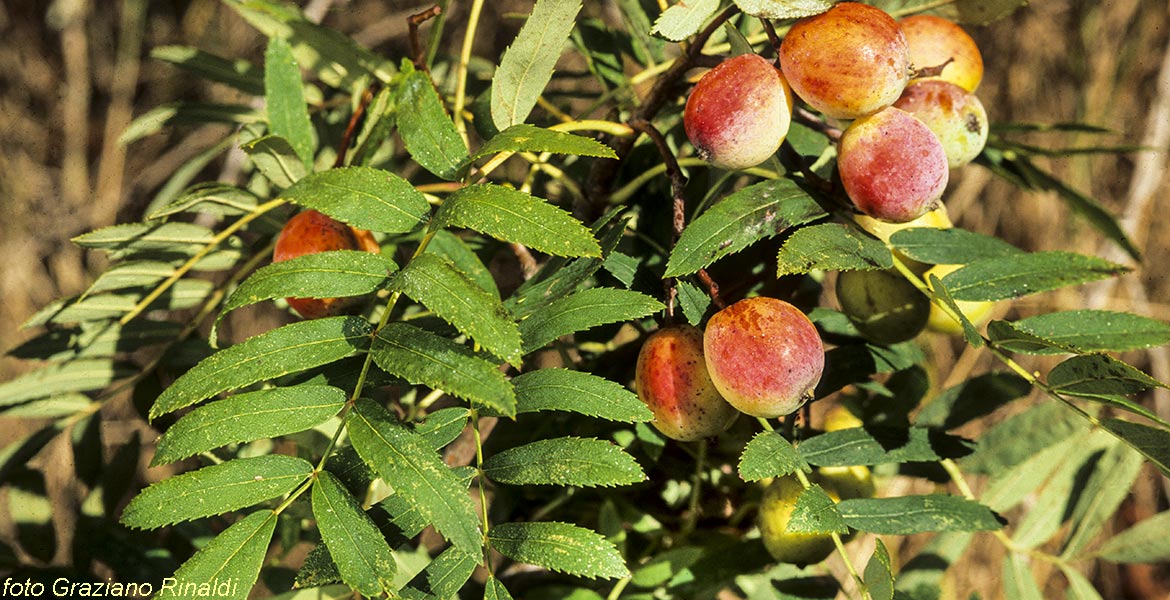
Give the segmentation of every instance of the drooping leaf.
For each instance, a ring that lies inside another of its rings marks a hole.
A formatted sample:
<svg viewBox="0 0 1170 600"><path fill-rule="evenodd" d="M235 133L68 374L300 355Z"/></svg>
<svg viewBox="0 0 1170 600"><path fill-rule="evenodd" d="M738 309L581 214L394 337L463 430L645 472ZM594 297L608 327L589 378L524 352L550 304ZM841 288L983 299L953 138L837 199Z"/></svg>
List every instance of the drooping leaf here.
<svg viewBox="0 0 1170 600"><path fill-rule="evenodd" d="M287 188L306 176L308 169L296 149L289 140L277 135L264 135L241 143L240 147L248 156L257 169L276 187L282 189Z"/></svg>
<svg viewBox="0 0 1170 600"><path fill-rule="evenodd" d="M1029 354L1072 354L1077 352L1076 348L1067 347L1060 343L1027 332L1017 328L1013 322L994 320L987 324L988 338L998 347L1011 352Z"/></svg>
<svg viewBox="0 0 1170 600"><path fill-rule="evenodd" d="M1017 329L1059 344L1085 352L1126 351L1170 344L1170 324L1151 318L1129 313L1101 310L1082 309L1047 313L1015 321L1012 325Z"/></svg>
<svg viewBox="0 0 1170 600"><path fill-rule="evenodd" d="M503 241L521 244L535 250L558 256L600 256L600 248L592 233L569 213L540 199L520 191L492 184L478 184L462 188L447 197L432 223L432 229L447 227L461 227L480 232Z"/></svg>
<svg viewBox="0 0 1170 600"><path fill-rule="evenodd" d="M1166 385L1141 371L1119 360L1103 354L1091 354L1072 357L1057 365L1049 372L1048 383L1056 391L1064 394L1088 397L1117 395L1121 396L1130 395Z"/></svg>
<svg viewBox="0 0 1170 600"><path fill-rule="evenodd" d="M535 311L519 324L525 353L541 348L561 336L580 331L604 324L626 321L647 316L664 308L658 300L637 291L608 288L589 288L553 302Z"/></svg>
<svg viewBox="0 0 1170 600"><path fill-rule="evenodd" d="M617 158L616 153L608 146L591 138L560 131L541 128L533 125L518 123L507 128L491 138L471 157L472 161L501 152L538 152L607 158Z"/></svg>
<svg viewBox="0 0 1170 600"><path fill-rule="evenodd" d="M205 584L217 590L219 586L211 586L210 582L226 582L230 584L224 587L225 594L219 597L234 600L246 600L258 577L278 520L277 514L272 511L265 510L253 513L238 521L211 540L174 573L174 585L160 585L157 598L186 597L191 588L184 587L192 583L197 587Z"/></svg>
<svg viewBox="0 0 1170 600"><path fill-rule="evenodd" d="M747 481L757 481L764 478L785 476L799 470L809 472L810 467L787 439L777 432L765 431L757 434L745 447L739 461L738 470L741 478Z"/></svg>
<svg viewBox="0 0 1170 600"><path fill-rule="evenodd" d="M777 179L756 184L731 194L707 210L686 227L671 253L665 275L671 277L692 273L711 264L720 258L740 251L756 242L776 235L791 227L802 225L828 215L804 190L788 179Z"/></svg>
<svg viewBox="0 0 1170 600"><path fill-rule="evenodd" d="M588 373L558 368L543 368L521 374L512 379L517 401L517 414L549 410L568 411L608 420L629 423L652 421L653 414L635 394L620 384Z"/></svg>
<svg viewBox="0 0 1170 600"><path fill-rule="evenodd" d="M484 596L484 600L514 600L504 584L493 576L489 576L488 580L485 585Z"/></svg>
<svg viewBox="0 0 1170 600"><path fill-rule="evenodd" d="M847 525L859 530L879 534L906 535L916 533L950 531L989 531L1001 529L1003 524L995 513L982 504L961 497L938 494L881 498L865 498L844 500L836 505Z"/></svg>
<svg viewBox="0 0 1170 600"><path fill-rule="evenodd" d="M869 270L890 268L893 263L889 249L879 240L866 236L845 225L836 223L825 223L801 228L792 234L784 244L778 255L777 276L806 273L813 269L830 270Z"/></svg>
<svg viewBox="0 0 1170 600"><path fill-rule="evenodd" d="M467 147L445 110L428 72L424 71L410 71L400 83L396 97L398 130L407 149L417 163L440 178L453 181L469 159Z"/></svg>
<svg viewBox="0 0 1170 600"><path fill-rule="evenodd" d="M343 167L308 175L282 193L282 197L302 206L320 211L338 220L359 228L389 233L407 233L420 225L430 209L425 197L406 180L388 171L369 167Z"/></svg>
<svg viewBox="0 0 1170 600"><path fill-rule="evenodd" d="M1164 428L1157 428L1142 424L1113 418L1102 420L1102 426L1120 437L1150 460L1165 476L1170 476L1170 431Z"/></svg>
<svg viewBox="0 0 1170 600"><path fill-rule="evenodd" d="M265 55L265 67L264 71L265 95L269 130L274 134L288 140L297 155L305 166L311 166L315 145L315 135L306 104L299 66L288 42L281 37L274 37L269 40Z"/></svg>
<svg viewBox="0 0 1170 600"><path fill-rule="evenodd" d="M392 582L398 565L386 540L372 520L353 497L337 480L333 475L326 471L319 473L311 494L313 514L323 541L344 582L366 596L375 596L393 591Z"/></svg>
<svg viewBox="0 0 1170 600"><path fill-rule="evenodd" d="M165 479L146 488L128 504L120 519L123 524L138 529L152 529L180 522L232 511L286 495L306 481L313 471L313 466L303 459L281 455L266 455L249 458L239 458Z"/></svg>
<svg viewBox="0 0 1170 600"><path fill-rule="evenodd" d="M481 556L482 537L477 516L466 487L444 463L438 453L421 438L402 425L384 408L370 400L359 399L347 421L347 431L360 456L395 490L395 494L416 510L458 549L470 556Z"/></svg>
<svg viewBox="0 0 1170 600"><path fill-rule="evenodd" d="M1005 372L997 372L978 375L944 391L921 410L917 415L916 424L922 427L936 427L946 430L954 429L973 420L991 413L998 408L1016 399L1026 396L1032 389L1030 384L1020 376Z"/></svg>
<svg viewBox="0 0 1170 600"><path fill-rule="evenodd" d="M645 480L645 475L635 459L613 443L604 440L565 437L537 441L506 449L486 459L482 468L489 478L498 482L516 485L533 484L589 487L626 485Z"/></svg>
<svg viewBox="0 0 1170 600"><path fill-rule="evenodd" d="M116 380L133 375L137 371L132 365L108 359L83 359L45 366L0 384L0 407L15 405L29 401L72 392L83 392L103 389Z"/></svg>
<svg viewBox="0 0 1170 600"><path fill-rule="evenodd" d="M382 287L397 269L397 265L387 256L356 250L334 250L300 256L263 267L252 274L234 290L225 303L220 316L241 307L267 300L286 297L321 298L358 296L368 294Z"/></svg>
<svg viewBox="0 0 1170 600"><path fill-rule="evenodd" d="M814 483L799 493L789 521L785 529L786 532L812 534L847 533L848 527L837 510L835 502L819 484Z"/></svg>
<svg viewBox="0 0 1170 600"><path fill-rule="evenodd" d="M936 430L914 427L906 429L889 427L855 427L816 435L801 442L796 448L800 455L810 464L821 466L873 465L887 463L938 461L947 458L958 458L971 453L972 445L968 440Z"/></svg>
<svg viewBox="0 0 1170 600"><path fill-rule="evenodd" d="M496 525L488 534L488 541L492 548L518 562L544 567L556 571L584 577L620 578L630 575L623 559L612 544L596 532L567 523L555 522L510 522Z"/></svg>
<svg viewBox="0 0 1170 600"><path fill-rule="evenodd" d="M581 8L581 0L537 0L532 12L514 40L505 51L495 72L491 92L491 117L496 127L502 130L525 121L551 77L557 61L575 23L575 19Z"/></svg>
<svg viewBox="0 0 1170 600"><path fill-rule="evenodd" d="M437 598L454 598L471 577L479 561L475 558L476 554L469 554L458 547L452 545L438 555L399 592L405 600L431 600Z"/></svg>
<svg viewBox="0 0 1170 600"><path fill-rule="evenodd" d="M149 414L154 418L194 404L222 392L236 389L269 379L286 375L334 362L368 346L373 327L368 321L357 317L341 316L293 323L248 339L238 344L219 351L205 359L179 378L157 398Z"/></svg>
<svg viewBox="0 0 1170 600"><path fill-rule="evenodd" d="M228 444L245 442L300 432L324 422L339 412L347 399L345 392L337 388L320 385L302 385L291 387L282 387L239 394L199 407L185 415L167 429L159 439L152 465L162 465Z"/></svg>
<svg viewBox="0 0 1170 600"><path fill-rule="evenodd" d="M895 596L893 570L891 558L883 542L879 537L876 541L874 551L864 569L864 579L868 593L873 600L893 600Z"/></svg>
<svg viewBox="0 0 1170 600"><path fill-rule="evenodd" d="M1018 297L1116 276L1125 273L1129 268L1099 258L1060 251L1047 251L978 260L942 277L942 283L956 300L979 301L991 301Z"/></svg>
<svg viewBox="0 0 1170 600"><path fill-rule="evenodd" d="M202 78L224 84L249 94L259 96L264 94L264 76L263 69L243 59L229 59L209 53L194 47L172 45L152 48L150 52L151 58L167 62L192 73Z"/></svg>
<svg viewBox="0 0 1170 600"><path fill-rule="evenodd" d="M978 331L956 299L951 292L948 286L934 273L927 273L927 282L933 297L942 304L941 308L945 308L944 314L951 320L956 320L961 327L965 341L973 348L982 348L984 341Z"/></svg>
<svg viewBox="0 0 1170 600"><path fill-rule="evenodd" d="M1128 529L1108 538L1092 555L1111 562L1126 563L1155 563L1170 560L1170 536L1165 535L1170 529L1170 511L1164 511L1137 523Z"/></svg>
<svg viewBox="0 0 1170 600"><path fill-rule="evenodd" d="M681 41L699 32L702 27L720 6L719 0L699 0L695 2L682 2L672 5L662 12L655 21L651 32L661 36L671 41Z"/></svg>
<svg viewBox="0 0 1170 600"><path fill-rule="evenodd" d="M898 250L912 259L931 264L965 264L986 258L1008 257L1024 253L1023 251L998 238L958 228L943 229L927 227L917 227L896 231L890 237L890 243Z"/></svg>

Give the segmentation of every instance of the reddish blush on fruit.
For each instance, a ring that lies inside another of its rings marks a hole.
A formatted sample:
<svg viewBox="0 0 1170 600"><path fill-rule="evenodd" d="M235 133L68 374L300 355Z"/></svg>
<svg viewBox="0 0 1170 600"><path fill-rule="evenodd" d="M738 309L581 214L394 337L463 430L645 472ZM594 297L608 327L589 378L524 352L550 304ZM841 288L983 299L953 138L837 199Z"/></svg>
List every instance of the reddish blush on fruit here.
<svg viewBox="0 0 1170 600"><path fill-rule="evenodd" d="M912 80L894 106L909 112L922 121L934 132L941 142L947 157L948 166L952 169L968 164L981 153L987 141L989 130L988 116L982 103L976 96L959 86L944 80Z"/></svg>
<svg viewBox="0 0 1170 600"><path fill-rule="evenodd" d="M714 386L708 373L703 354L703 332L696 327L684 324L661 328L646 339L638 355L635 373L635 386L638 397L650 408L654 415L653 425L668 438L681 441L693 441L717 435L727 429L740 413L725 401Z"/></svg>
<svg viewBox="0 0 1170 600"><path fill-rule="evenodd" d="M982 55L976 43L964 29L948 19L931 15L914 15L901 20L899 24L908 42L910 58L913 67L920 70L945 65L939 74L928 76L923 79L949 81L973 93L982 81L984 67Z"/></svg>
<svg viewBox="0 0 1170 600"><path fill-rule="evenodd" d="M336 250L360 250L373 253L380 253L380 247L371 232L351 227L315 210L304 210L291 218L284 226L277 238L273 254L273 262L277 263L304 255ZM304 318L311 319L340 314L353 307L361 299L349 297L345 298L287 298L289 305Z"/></svg>
<svg viewBox="0 0 1170 600"><path fill-rule="evenodd" d="M881 9L856 2L843 2L835 5L826 12L797 21L783 39L779 51L781 68L794 93L815 109L830 117L842 119L853 119L874 113L896 101L909 80L911 72L909 48L905 37L895 20Z"/></svg>
<svg viewBox="0 0 1170 600"><path fill-rule="evenodd" d="M838 144L838 172L847 195L863 213L879 220L897 223L913 220L936 208L947 184L949 175L946 153L938 137L921 121L901 109L889 107L873 115L855 120L843 133Z"/></svg>
<svg viewBox="0 0 1170 600"><path fill-rule="evenodd" d="M762 57L752 54L744 54L725 60L702 76L688 98L684 112L685 131L701 158L720 168L743 169L760 164L776 152L787 134L791 122L792 108L791 92L780 71Z"/></svg>
<svg viewBox="0 0 1170 600"><path fill-rule="evenodd" d="M814 325L798 308L784 301L767 297L752 297L735 303L719 311L709 319L704 336L704 350L708 372L715 386L726 400L739 411L752 416L770 418L791 414L810 399L824 369L824 351L822 341Z"/></svg>

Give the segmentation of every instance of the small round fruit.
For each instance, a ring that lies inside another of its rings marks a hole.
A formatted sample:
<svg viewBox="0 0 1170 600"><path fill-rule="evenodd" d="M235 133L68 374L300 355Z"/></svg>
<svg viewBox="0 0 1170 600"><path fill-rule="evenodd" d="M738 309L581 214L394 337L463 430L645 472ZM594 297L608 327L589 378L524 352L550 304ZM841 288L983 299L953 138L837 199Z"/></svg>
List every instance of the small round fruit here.
<svg viewBox="0 0 1170 600"><path fill-rule="evenodd" d="M781 72L766 60L756 54L745 54L726 59L701 77L688 98L684 113L684 126L688 136L701 158L720 168L743 169L758 165L766 160L778 150L790 127L793 106L791 91Z"/></svg>
<svg viewBox="0 0 1170 600"><path fill-rule="evenodd" d="M816 470L813 479L819 484L835 499L845 500L863 498L870 498L874 496L876 488L872 473L868 466L861 465L853 466L821 467Z"/></svg>
<svg viewBox="0 0 1170 600"><path fill-rule="evenodd" d="M739 413L723 399L709 377L703 354L703 332L696 327L687 324L665 327L650 335L643 344L637 359L635 374L635 387L638 396L654 414L653 425L667 437L681 441L693 441L719 434L728 428Z"/></svg>
<svg viewBox="0 0 1170 600"><path fill-rule="evenodd" d="M770 418L792 413L808 400L820 379L824 366L823 343L813 323L796 307L784 301L767 297L752 297L737 302L719 311L709 319L704 336L704 350L708 372L715 386L726 400L739 411L752 416Z"/></svg>
<svg viewBox="0 0 1170 600"><path fill-rule="evenodd" d="M981 53L974 40L958 25L947 19L931 15L916 15L902 19L899 23L908 43L911 64L917 69L936 67L947 63L939 75L927 77L923 79L939 79L951 82L970 92L974 92L982 80L984 67Z"/></svg>
<svg viewBox="0 0 1170 600"><path fill-rule="evenodd" d="M838 150L838 171L847 195L863 213L880 220L899 223L913 220L936 208L948 182L949 174L946 154L937 136L921 121L901 109L888 107L873 115L855 120L841 135Z"/></svg>
<svg viewBox="0 0 1170 600"><path fill-rule="evenodd" d="M978 327L986 323L990 318L996 306L996 302L986 301L969 301L957 300L956 303L963 314L974 326ZM932 304L927 326L929 330L950 335L963 335L963 329L961 324L937 306ZM936 277L940 280L948 274L962 267L962 265L937 265L926 272L923 277L928 286L930 285L931 277Z"/></svg>
<svg viewBox="0 0 1170 600"><path fill-rule="evenodd" d="M852 119L871 114L893 103L909 81L911 70L909 47L905 37L895 20L881 9L856 2L843 2L835 5L826 12L797 21L783 39L779 51L781 68L794 93L815 109L832 118Z"/></svg>
<svg viewBox="0 0 1170 600"><path fill-rule="evenodd" d="M277 238L273 254L273 263L280 262L304 255L336 250L360 250L373 253L380 253L380 248L370 231L353 228L315 210L305 210L292 217L284 226ZM287 298L289 305L304 318L311 319L342 314L359 302L361 298L348 297L344 298Z"/></svg>
<svg viewBox="0 0 1170 600"><path fill-rule="evenodd" d="M866 339L879 344L890 345L913 339L925 328L930 314L931 301L898 273L881 270L868 271L844 271L837 276L836 293L842 311Z"/></svg>
<svg viewBox="0 0 1170 600"><path fill-rule="evenodd" d="M821 562L833 552L835 546L830 534L797 533L786 531L800 495L805 489L795 476L790 475L776 478L764 491L757 517L757 523L760 530L761 538L770 554L778 561L803 566ZM832 498L832 493L826 490Z"/></svg>
<svg viewBox="0 0 1170 600"><path fill-rule="evenodd" d="M940 80L923 80L910 82L894 106L910 113L923 122L936 134L942 144L947 157L948 167L952 169L966 165L981 153L988 139L989 125L986 109L975 95L952 83Z"/></svg>
<svg viewBox="0 0 1170 600"><path fill-rule="evenodd" d="M822 429L827 432L862 427L865 423L847 407L844 405L838 404L824 414Z"/></svg>

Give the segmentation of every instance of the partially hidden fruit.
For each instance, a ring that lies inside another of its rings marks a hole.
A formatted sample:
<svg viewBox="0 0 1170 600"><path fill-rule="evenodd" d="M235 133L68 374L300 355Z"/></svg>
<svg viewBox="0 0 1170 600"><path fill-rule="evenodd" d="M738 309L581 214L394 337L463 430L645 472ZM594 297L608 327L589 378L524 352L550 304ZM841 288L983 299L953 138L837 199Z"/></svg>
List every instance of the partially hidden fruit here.
<svg viewBox="0 0 1170 600"><path fill-rule="evenodd" d="M757 517L757 522L763 543L773 558L781 562L802 566L821 562L833 552L835 546L830 534L799 533L787 531L788 526L800 495L805 489L794 475L775 478L764 491ZM826 493L836 501L833 493L826 489Z"/></svg>
<svg viewBox="0 0 1170 600"><path fill-rule="evenodd" d="M896 20L880 9L856 2L843 2L835 5L826 12L797 21L783 39L779 51L781 68L794 93L812 107L830 117L842 119L852 119L871 114L895 102L909 80L911 71L909 45Z"/></svg>
<svg viewBox="0 0 1170 600"><path fill-rule="evenodd" d="M925 328L930 314L931 301L899 273L885 270L847 271L839 273L836 282L836 295L842 311L866 339L879 344L888 345L906 341L914 338Z"/></svg>
<svg viewBox="0 0 1170 600"><path fill-rule="evenodd" d="M996 302L986 301L969 301L957 300L956 303L962 313L974 326L978 327L989 321L996 306ZM963 329L961 324L937 306L932 304L927 326L929 330L950 335L963 335ZM923 277L924 281L930 286L931 276L936 277L940 280L948 274L962 267L962 265L938 265L926 271Z"/></svg>
<svg viewBox="0 0 1170 600"><path fill-rule="evenodd" d="M899 24L908 42L911 63L917 70L945 65L940 74L924 78L949 81L973 93L982 81L984 66L980 50L968 33L955 23L942 17L930 15L915 15L902 19Z"/></svg>
<svg viewBox="0 0 1170 600"><path fill-rule="evenodd" d="M864 229L887 244L891 242L893 234L904 229L915 228L924 228L947 229L954 227L945 205L940 203L938 207L913 220L902 223L893 223L876 219L863 214L854 217L856 222ZM910 258L898 250L894 250L894 255L919 276L932 266Z"/></svg>
<svg viewBox="0 0 1170 600"><path fill-rule="evenodd" d="M834 494L842 500L872 497L877 489L870 468L861 464L853 466L832 466L820 467L814 472L813 480L822 485L831 496ZM844 405L837 405L824 414L823 429L828 432L861 427L865 424L859 418Z"/></svg>
<svg viewBox="0 0 1170 600"><path fill-rule="evenodd" d="M975 95L952 83L940 80L923 80L910 82L894 106L910 113L926 124L939 139L946 155L949 168L954 169L968 164L981 153L987 141L989 130L988 116L982 103Z"/></svg>
<svg viewBox="0 0 1170 600"><path fill-rule="evenodd" d="M359 250L376 253L381 251L371 232L351 227L315 210L305 210L292 217L284 226L277 238L273 255L273 262L280 262L304 255L336 250ZM304 318L311 319L342 314L359 302L361 298L287 298L289 305Z"/></svg>
<svg viewBox="0 0 1170 600"><path fill-rule="evenodd" d="M813 323L795 306L778 299L760 296L741 300L717 312L708 322L704 336L704 351L707 367L712 381L727 402L743 413L756 417L771 418L792 413L808 400L820 379L824 366L823 343Z"/></svg>
<svg viewBox="0 0 1170 600"><path fill-rule="evenodd" d="M638 355L635 373L635 386L638 397L650 408L654 415L653 425L667 437L681 441L693 441L716 435L727 429L740 413L725 401L713 384L707 370L703 354L703 332L696 327L685 324L665 327L651 334L644 343Z"/></svg>
<svg viewBox="0 0 1170 600"><path fill-rule="evenodd" d="M718 167L729 169L742 169L760 164L777 152L791 125L792 107L791 91L781 72L766 60L756 54L744 54L725 60L702 76L688 98L684 113L684 126L688 136L701 158Z"/></svg>
<svg viewBox="0 0 1170 600"><path fill-rule="evenodd" d="M945 151L937 136L921 121L901 109L888 107L873 115L855 120L842 134L838 148L838 173L847 194L860 211L876 219L898 223L913 220L936 208L948 182L949 174Z"/></svg>

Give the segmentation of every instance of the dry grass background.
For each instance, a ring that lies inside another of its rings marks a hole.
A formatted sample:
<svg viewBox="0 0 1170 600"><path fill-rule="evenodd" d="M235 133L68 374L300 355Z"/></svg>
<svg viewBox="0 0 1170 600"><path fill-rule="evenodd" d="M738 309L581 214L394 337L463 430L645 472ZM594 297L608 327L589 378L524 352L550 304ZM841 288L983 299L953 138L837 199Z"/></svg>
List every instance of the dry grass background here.
<svg viewBox="0 0 1170 600"><path fill-rule="evenodd" d="M192 81L173 68L146 58L149 48L169 44L193 45L222 55L260 60L264 40L215 0L158 1L138 0L0 0L0 257L0 347L9 348L35 333L18 329L20 323L53 298L81 292L103 267L102 257L81 252L68 238L117 221L134 220L174 169L216 141L222 130L213 125L150 137L125 148L117 143L118 135L132 117L159 103L180 98L231 100L231 90ZM1042 163L1119 215L1145 255L1144 265L1119 281L1039 296L1014 303L1008 316L1088 306L1134 311L1170 321L1170 240L1167 159L1170 143L1170 17L1165 0L1037 0L1005 21L971 31L983 48L988 71L979 93L994 120L1032 122L1082 121L1111 129L1108 136L1036 134L1031 141L1043 144L1141 144L1147 150L1119 156L1081 156ZM971 166L954 181L947 202L958 225L1000 236L1026 249L1067 249L1125 260L1049 194L1024 193ZM423 0L307 0L306 11L384 54L403 57L406 51L406 16L429 6ZM1090 565L1106 598L1166 597L1165 569L1140 571ZM994 598L1000 593L985 567L998 568L1003 550L992 544L977 544L968 556L970 568L955 573L956 588ZM949 381L990 368L987 356L935 338L929 349ZM1166 508L1167 482L1151 470L1135 490L1131 508L1137 519ZM1132 363L1170 381L1170 363L1164 350L1127 356ZM489 2L482 31L492 31L512 3ZM0 357L0 381L10 379L30 366ZM486 36L475 50L483 55L502 50L503 36ZM467 3L451 2L452 41ZM1147 400L1170 418L1170 400L1165 395ZM1046 597L1061 597L1059 575L1050 579ZM1 423L0 440L16 435L19 424ZM218 165L203 175L215 179Z"/></svg>

